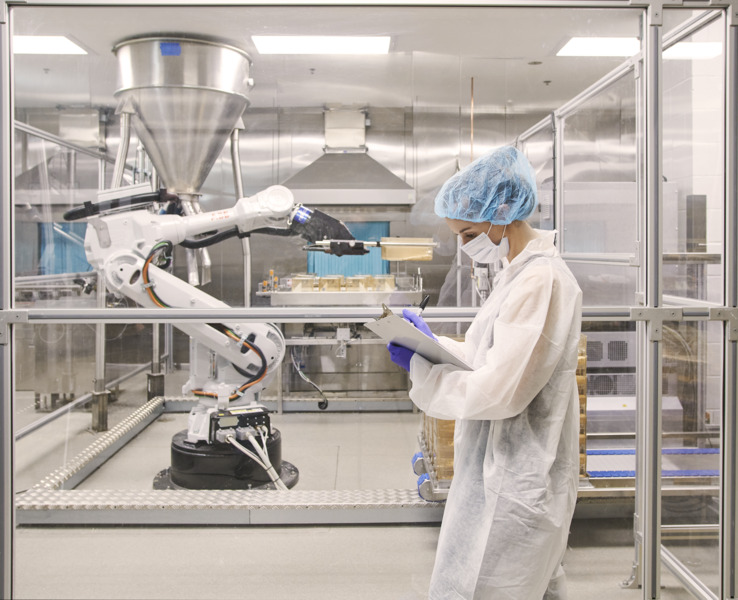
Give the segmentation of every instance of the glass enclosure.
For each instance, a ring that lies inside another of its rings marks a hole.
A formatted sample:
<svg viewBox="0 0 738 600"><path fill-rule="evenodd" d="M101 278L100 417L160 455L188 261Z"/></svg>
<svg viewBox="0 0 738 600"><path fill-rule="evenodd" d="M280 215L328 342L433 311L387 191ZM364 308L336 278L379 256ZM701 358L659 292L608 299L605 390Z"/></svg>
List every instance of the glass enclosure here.
<svg viewBox="0 0 738 600"><path fill-rule="evenodd" d="M628 36L642 42L647 14L639 9L412 6L144 6L35 6L11 6L11 38L64 33L84 54L13 54L12 123L10 217L12 268L4 277L12 292L5 310L21 311L24 321L12 324L12 418L17 525L232 526L234 509L245 510L237 525L398 524L438 523L453 475L453 425L420 415L408 397L408 375L390 361L382 341L362 325L388 305L396 311L430 297L424 313L435 333L460 338L493 284L495 269L472 264L433 207L442 182L476 158L506 143L522 149L535 170L540 204L529 222L540 230L557 230L557 246L583 291L584 316L578 377L581 407L579 518L618 518L641 562L634 522L639 421L653 400L637 386L646 350L637 330L649 258L643 220L650 198L644 184L646 138L661 133L663 166L660 259L663 306L676 307L678 316L662 322L661 384L660 536L664 599L722 594L721 491L726 396L725 321L730 319L725 290L737 276L728 272L726 190L726 24L724 11L670 10L663 19L662 130L648 129L643 55L559 57L566 37ZM194 426L200 406L220 411L258 401L277 433L261 440L299 501L283 500L275 480L185 485L174 477L183 450L177 436L211 435L210 424ZM296 202L344 222L359 241L384 244L364 257L332 257L301 236L284 234L296 213L263 223L255 215L235 233L219 236L212 222L228 218L272 185L289 188ZM259 35L334 34L390 37L387 55L268 54L257 45ZM158 86L167 61L200 44L215 55L199 62L196 81ZM166 248L167 237L146 228L205 213L210 222ZM237 494L273 490L279 512ZM157 52L149 63L123 57L153 41ZM202 107L185 114L178 96L202 92ZM139 88L174 88L147 107ZM398 240L413 240L409 255L388 252ZM337 160L328 177L313 175L323 160ZM201 180L172 186L176 169ZM212 140L214 150L197 161L188 157ZM358 182L375 165L383 181ZM132 256L155 237L154 249L144 258ZM638 588L641 565L635 565L630 587ZM159 123L146 121L155 104ZM153 264L162 279L148 279ZM142 72L154 82L137 85ZM348 160L372 160L350 168Z"/></svg>
<svg viewBox="0 0 738 600"><path fill-rule="evenodd" d="M723 256L725 226L724 155L725 124L723 119L725 56L720 52L725 45L725 29L720 19L707 17L675 40L664 51L663 73L664 119L663 123L664 153L663 290L665 301L678 305L700 304L721 305L724 301L724 281ZM719 322L694 322L665 323L663 349L663 403L676 399L675 408L681 412L681 420L669 429L664 422L663 463L662 533L666 567L676 572L684 564L713 594L720 595L720 495L717 485L723 465L716 459L721 452L724 377L723 368L724 330ZM683 485L690 497L680 500L673 496L673 487Z"/></svg>
<svg viewBox="0 0 738 600"><path fill-rule="evenodd" d="M692 299L721 305L724 285L721 255L724 241L724 150L723 91L724 57L719 50L724 46L724 32L719 20L715 20L668 47L664 54L664 224L664 295L674 296L677 303ZM683 58L689 49L702 51L697 58Z"/></svg>

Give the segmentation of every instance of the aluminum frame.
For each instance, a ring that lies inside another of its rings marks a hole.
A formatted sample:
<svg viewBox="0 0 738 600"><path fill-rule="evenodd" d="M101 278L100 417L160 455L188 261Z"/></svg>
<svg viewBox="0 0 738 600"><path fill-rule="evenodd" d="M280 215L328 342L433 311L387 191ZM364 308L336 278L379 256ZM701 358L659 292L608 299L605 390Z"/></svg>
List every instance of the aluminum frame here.
<svg viewBox="0 0 738 600"><path fill-rule="evenodd" d="M24 6L160 6L164 7L197 6L347 6L355 5L388 6L444 6L541 8L549 7L558 8L608 8L621 9L646 8L652 5L660 8L665 6L689 9L722 8L731 6L734 0L464 0L460 2L452 2L448 0L424 0L420 2L389 0L262 0L220 0L210 3L199 0L34 0L20 0ZM11 5L16 4L13 0L6 0L4 4Z"/></svg>
<svg viewBox="0 0 738 600"><path fill-rule="evenodd" d="M0 578L3 598L11 598L13 594L14 564L14 532L15 528L14 489L13 395L12 362L13 349L12 338L12 327L2 322L0 326L5 330L0 335L0 439L2 445L0 453L0 526L2 533L0 564ZM11 149L10 98L10 52L9 29L5 4L0 15L0 151L2 158L0 165L0 309L3 313L12 307L13 250L11 233L12 211L10 188L10 157Z"/></svg>
<svg viewBox="0 0 738 600"><path fill-rule="evenodd" d="M724 419L721 431L723 452L720 543L721 567L721 598L735 598L738 557L736 522L738 515L738 475L736 469L738 418L736 406L738 372L735 324L738 295L738 244L736 163L738 159L738 82L738 3L733 2L723 11L709 11L685 22L666 36L661 33L662 9L675 3L654 2L647 8L643 37L647 45L640 54L627 61L555 112L554 143L556 165L562 167L561 141L566 117L593 96L633 70L639 82L638 140L638 164L646 167L640 173L639 238L648 242L639 249L636 264L642 266L638 294L652 315L638 324L638 344L642 351L638 370L640 395L646 400L646 409L639 403L637 426L638 481L636 485L636 512L634 520L636 555L633 576L624 585L628 587L641 586L645 598L660 598L660 561L669 568L693 595L700 598L715 597L686 566L682 565L661 543L661 410L661 376L662 352L659 329L662 320L667 319L664 306L685 306L681 320L689 320L699 314L703 319L706 307L674 297L664 297L660 285L663 258L660 219L663 208L661 116L663 99L661 77L662 51L721 17L726 22L725 107L725 228L724 269L726 310L708 306L712 320L720 311L725 324ZM546 127L549 119L543 119L518 137L518 144ZM595 263L602 262L601 257L565 255L565 259ZM560 219L561 198L557 197L554 204Z"/></svg>
<svg viewBox="0 0 738 600"><path fill-rule="evenodd" d="M738 410L736 406L738 395L738 337L734 329L738 303L738 94L738 3L734 3L731 9L725 12L725 209L724 259L725 303L733 316L726 321L724 335L724 391L722 435L723 462L721 472L721 512L720 519L721 595L726 598L736 598L737 591L738 554L736 524L738 516L738 455Z"/></svg>
<svg viewBox="0 0 738 600"><path fill-rule="evenodd" d="M644 598L655 599L660 598L661 502L661 440L662 422L661 418L662 354L661 337L655 330L655 321L647 321L647 340L644 355L646 359L646 393L638 408L643 410L640 433L643 443L644 460L637 472L637 487L646 492L640 494L637 509L639 513L639 534L641 541L639 561L642 567L642 586ZM662 236L660 221L663 208L662 163L662 33L663 15L660 9L652 6L648 8L644 31L644 40L645 122L644 148L646 169L645 173L646 247L645 274L646 278L645 305L648 309L659 309L662 304Z"/></svg>
<svg viewBox="0 0 738 600"><path fill-rule="evenodd" d="M646 307L660 309L663 302L659 282L660 253L659 212L661 207L660 172L660 82L661 48L660 11L665 6L702 9L723 7L726 18L726 137L725 144L726 210L725 255L726 315L718 315L708 310L710 317L725 320L725 386L723 436L723 452L721 524L721 598L734 598L736 593L736 481L736 375L738 356L733 325L738 304L736 265L738 226L736 220L738 197L736 190L738 150L736 140L738 84L736 74L738 63L738 4L733 1L694 2L687 0L640 1L620 0L532 0L475 2L470 0L463 5L481 7L647 8L647 49L644 59L647 83L646 112L648 119L646 127L646 202L650 237L645 254L645 266L649 273L645 288ZM14 517L13 502L12 370L13 324L22 320L45 322L98 322L115 321L172 323L182 320L217 318L216 311L201 312L187 311L135 311L136 315L109 310L91 311L45 311L45 316L34 311L15 311L12 302L12 211L10 185L10 157L12 145L9 34L8 19L0 18L0 141L2 152L0 171L0 305L1 312L0 361L3 376L0 384L0 434L3 452L0 479L0 509L2 513L2 557L0 569L4 597L12 597ZM643 339L648 348L649 411L642 423L645 446L646 494L642 499L644 515L638 521L643 536L644 598L659 598L658 562L661 558L659 508L652 505L660 496L659 452L655 452L660 442L659 388L660 350L659 339ZM23 6L133 6L143 4L134 0L76 0L28 0ZM244 311L240 318L231 309L227 317L288 322L301 322L299 315ZM216 4L226 6L273 5L313 5L311 0L294 0L290 2L221 0ZM364 312L328 316L326 311L318 321L345 320L359 322L377 316ZM429 310L425 312L431 321L471 320L472 314L446 313ZM631 320L621 309L592 309L591 318ZM154 6L203 6L203 1L183 0L161 0L144 4ZM404 6L407 2L376 1L361 3L382 6ZM431 0L413 6L450 6L449 1ZM322 5L346 5L355 3L337 0L322 0ZM643 330L656 338L653 319ZM2 17L8 6L2 3Z"/></svg>

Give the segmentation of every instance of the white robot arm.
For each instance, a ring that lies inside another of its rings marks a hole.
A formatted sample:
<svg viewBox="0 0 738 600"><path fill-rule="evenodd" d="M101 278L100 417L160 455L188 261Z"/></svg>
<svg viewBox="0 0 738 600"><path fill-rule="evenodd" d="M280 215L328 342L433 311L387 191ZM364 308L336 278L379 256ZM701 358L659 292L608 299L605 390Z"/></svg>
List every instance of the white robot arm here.
<svg viewBox="0 0 738 600"><path fill-rule="evenodd" d="M314 212L295 203L291 191L283 186L272 186L252 197L239 199L233 208L185 216L157 214L148 210L136 210L99 214L87 207L88 226L85 241L86 254L91 265L104 273L107 287L147 307L228 308L226 304L167 272L172 247L201 234L237 229L242 233L257 231L286 232L288 225L310 241L324 237L338 239L342 248L356 254L364 253L361 242L356 242L342 223L319 213L326 223L322 225L317 217L311 226ZM251 403L272 379L284 355L285 343L280 329L273 324L227 323L216 324L182 323L175 326L191 337L190 377L183 391L197 396L202 406L191 414L188 441L209 441L207 412Z"/></svg>

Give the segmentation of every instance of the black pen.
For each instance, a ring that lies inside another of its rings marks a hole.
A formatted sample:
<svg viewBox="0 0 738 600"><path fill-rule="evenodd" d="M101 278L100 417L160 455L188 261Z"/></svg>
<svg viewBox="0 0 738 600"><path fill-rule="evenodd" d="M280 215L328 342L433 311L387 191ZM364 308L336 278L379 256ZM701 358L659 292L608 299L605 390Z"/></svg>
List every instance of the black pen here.
<svg viewBox="0 0 738 600"><path fill-rule="evenodd" d="M421 314L427 305L430 299L430 295L425 295L425 296L422 300L419 305L419 309L418 314Z"/></svg>

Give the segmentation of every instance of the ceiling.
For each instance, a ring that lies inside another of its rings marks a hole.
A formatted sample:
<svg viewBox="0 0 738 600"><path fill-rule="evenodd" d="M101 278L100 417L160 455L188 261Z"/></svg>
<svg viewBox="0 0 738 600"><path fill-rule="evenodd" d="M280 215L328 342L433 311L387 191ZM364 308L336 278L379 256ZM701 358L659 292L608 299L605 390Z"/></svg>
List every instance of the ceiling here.
<svg viewBox="0 0 738 600"><path fill-rule="evenodd" d="M66 35L89 51L85 56L15 56L14 70L16 106L21 108L115 106L116 60L111 50L117 41L144 34L185 33L218 37L246 50L253 58L251 108L321 107L332 105L397 107L402 106L469 107L474 79L474 110L533 112L552 110L572 98L622 62L623 58L584 58L556 57L556 53L571 36L638 36L640 9L571 9L451 7L369 7L365 6L325 7L154 7L12 7L11 18L15 35ZM250 35L391 35L391 53L381 56L262 56L255 50ZM677 21L690 16L681 10Z"/></svg>

